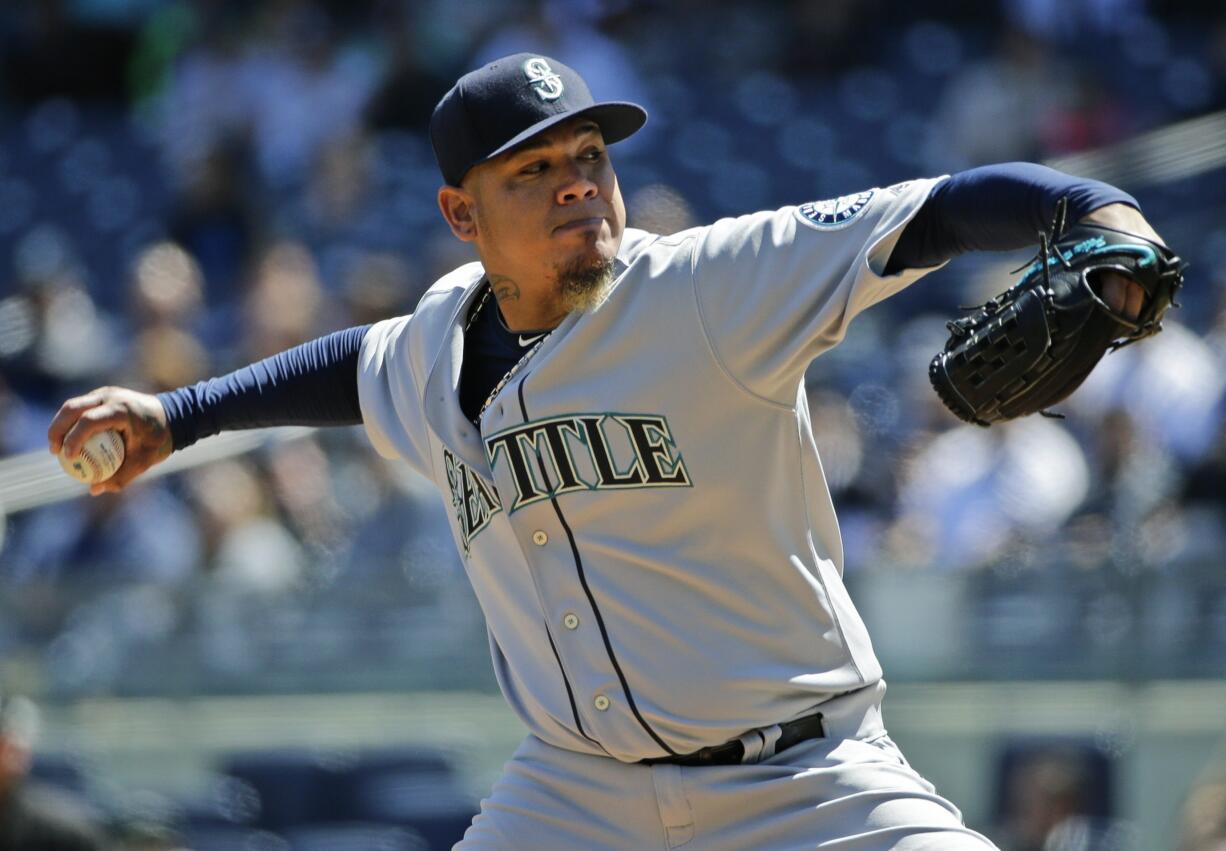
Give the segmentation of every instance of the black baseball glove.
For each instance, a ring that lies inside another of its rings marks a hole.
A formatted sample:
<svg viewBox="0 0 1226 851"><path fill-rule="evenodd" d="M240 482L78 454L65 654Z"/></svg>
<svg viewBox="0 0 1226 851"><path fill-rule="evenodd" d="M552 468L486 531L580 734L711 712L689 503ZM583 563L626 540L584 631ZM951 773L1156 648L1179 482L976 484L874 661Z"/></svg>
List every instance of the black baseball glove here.
<svg viewBox="0 0 1226 851"><path fill-rule="evenodd" d="M1167 247L1142 237L1098 225L1078 224L1064 231L1065 203L1060 203L1051 233L1040 233L1040 251L1013 286L964 317L947 323L952 336L930 364L929 377L942 402L960 419L983 426L1035 413L1058 417L1047 410L1076 390L1105 353L1161 331L1161 321L1182 284L1185 264ZM1113 310L1101 297L1101 274L1115 271L1139 283L1147 295L1139 316L1133 321Z"/></svg>

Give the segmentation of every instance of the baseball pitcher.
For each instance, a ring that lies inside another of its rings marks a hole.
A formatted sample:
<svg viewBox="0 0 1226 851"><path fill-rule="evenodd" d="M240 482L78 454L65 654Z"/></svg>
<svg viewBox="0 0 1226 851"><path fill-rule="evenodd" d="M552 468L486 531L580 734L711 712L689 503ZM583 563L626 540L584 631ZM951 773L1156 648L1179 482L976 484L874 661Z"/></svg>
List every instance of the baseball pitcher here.
<svg viewBox="0 0 1226 851"><path fill-rule="evenodd" d="M608 147L640 129L647 114L631 102L595 102L577 73L548 57L520 53L464 75L437 106L429 130L442 177L437 206L456 238L472 244L479 259L440 278L410 314L338 332L227 375L157 396L108 387L65 402L49 428L50 449L75 448L99 430L118 429L127 445L123 467L92 492L118 491L173 451L220 430L291 424L362 424L379 454L402 461L437 485L487 625L492 662L503 693L529 732L459 845L464 848L981 849L993 847L909 764L886 733L881 707L885 686L868 634L842 582L843 556L838 525L814 440L802 377L811 361L840 342L854 316L967 250L1018 249L1044 233L1040 254L1011 294L961 329L933 365L933 380L960 416L986 423L1046 407L1072 390L1105 349L1155 331L1180 267L1128 195L1112 187L1024 163L995 166L727 219L666 237L630 228ZM1063 299L1078 302L1078 322L1059 325ZM967 364L994 364L991 381Z"/></svg>

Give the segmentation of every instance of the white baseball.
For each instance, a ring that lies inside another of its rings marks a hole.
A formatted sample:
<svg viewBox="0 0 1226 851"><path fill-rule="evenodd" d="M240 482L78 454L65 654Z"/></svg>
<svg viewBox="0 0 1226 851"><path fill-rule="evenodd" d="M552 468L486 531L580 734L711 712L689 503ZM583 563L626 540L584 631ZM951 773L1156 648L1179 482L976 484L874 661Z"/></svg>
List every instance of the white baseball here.
<svg viewBox="0 0 1226 851"><path fill-rule="evenodd" d="M68 475L86 484L94 484L102 482L110 478L122 464L125 456L124 442L120 434L112 429L90 436L77 456L69 457L62 449L58 456L61 465Z"/></svg>

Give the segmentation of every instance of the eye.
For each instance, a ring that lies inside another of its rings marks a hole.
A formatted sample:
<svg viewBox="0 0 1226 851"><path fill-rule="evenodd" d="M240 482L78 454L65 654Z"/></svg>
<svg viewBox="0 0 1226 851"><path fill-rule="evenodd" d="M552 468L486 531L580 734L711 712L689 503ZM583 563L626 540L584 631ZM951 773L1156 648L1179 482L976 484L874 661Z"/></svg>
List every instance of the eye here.
<svg viewBox="0 0 1226 851"><path fill-rule="evenodd" d="M593 162L599 161L604 156L605 151L601 149L592 149L582 155L584 159Z"/></svg>
<svg viewBox="0 0 1226 851"><path fill-rule="evenodd" d="M518 174L529 176L542 173L547 169L547 164L543 161L536 161L520 169Z"/></svg>

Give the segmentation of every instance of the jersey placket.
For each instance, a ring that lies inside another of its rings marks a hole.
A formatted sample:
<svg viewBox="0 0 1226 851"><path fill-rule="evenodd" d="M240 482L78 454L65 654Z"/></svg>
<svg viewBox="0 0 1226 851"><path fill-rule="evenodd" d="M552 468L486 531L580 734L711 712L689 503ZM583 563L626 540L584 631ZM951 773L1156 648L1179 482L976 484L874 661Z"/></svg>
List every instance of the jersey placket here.
<svg viewBox="0 0 1226 851"><path fill-rule="evenodd" d="M491 457L489 442L485 444L506 516L526 561L550 643L562 672L582 735L610 751L629 754L672 752L641 717L623 671L619 666L609 631L586 577L587 567L554 491L558 485L556 467L552 473L538 441L520 455L519 475L531 474L535 492L531 503L515 505L520 492L505 446L500 458ZM524 391L533 374L530 369L503 389L482 420L482 434L494 434L532 421Z"/></svg>
<svg viewBox="0 0 1226 851"><path fill-rule="evenodd" d="M605 658L603 648L576 649L591 642L593 622L587 601L576 581L570 559L565 556L566 537L547 499L516 509L514 505L516 486L509 471L504 469L501 476L491 463L492 474L503 500L505 519L510 525L531 578L545 636L559 668L578 733L605 751L599 729L607 726L607 714L624 705L615 672L607 665L593 665L590 661ZM489 434L519 423L514 402L508 410L507 396L512 398L520 383L512 381L491 403L481 420L482 434ZM543 459L534 456L528 460L536 468L532 473L547 478Z"/></svg>

